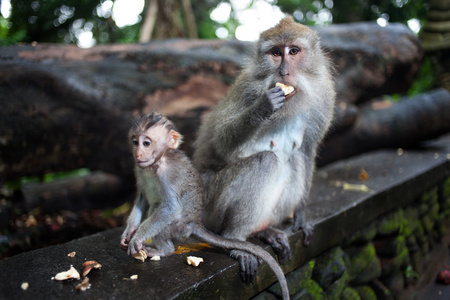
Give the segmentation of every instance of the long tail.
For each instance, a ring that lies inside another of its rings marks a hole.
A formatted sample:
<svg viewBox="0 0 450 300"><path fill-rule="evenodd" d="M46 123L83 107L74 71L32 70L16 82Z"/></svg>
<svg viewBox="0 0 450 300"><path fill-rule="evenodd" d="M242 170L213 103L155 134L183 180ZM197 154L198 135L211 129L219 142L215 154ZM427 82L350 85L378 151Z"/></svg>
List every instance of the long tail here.
<svg viewBox="0 0 450 300"><path fill-rule="evenodd" d="M284 300L290 300L288 285L284 274L281 268L275 259L266 251L260 247L249 242L231 239L226 238L215 234L209 231L202 226L197 226L194 230L193 235L194 235L202 240L215 246L227 249L236 249L246 251L262 259L268 264L275 274L279 282L281 288L282 296Z"/></svg>

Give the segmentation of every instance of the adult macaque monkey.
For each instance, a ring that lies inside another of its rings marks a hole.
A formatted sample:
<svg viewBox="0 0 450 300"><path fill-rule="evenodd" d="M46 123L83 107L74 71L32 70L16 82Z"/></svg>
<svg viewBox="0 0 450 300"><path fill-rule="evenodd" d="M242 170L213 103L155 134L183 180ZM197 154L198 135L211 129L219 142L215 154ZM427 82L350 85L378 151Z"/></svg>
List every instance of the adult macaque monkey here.
<svg viewBox="0 0 450 300"><path fill-rule="evenodd" d="M274 258L266 251L255 245L245 241L227 239L207 231L201 221L203 200L200 177L185 154L177 149L181 142L182 136L171 122L160 114L154 112L149 115L144 115L134 120L129 136L133 151L133 156L136 163L135 172L137 183L137 198L128 219L126 228L122 235L120 245L126 249L129 255L133 255L142 250L149 256L166 256L171 254L175 251L172 239L186 238L192 235L215 246L230 249L238 249L249 252L261 258L268 263L275 273L279 281L284 299L289 299L288 287L282 270ZM153 247L144 245L144 241L152 239Z"/></svg>
<svg viewBox="0 0 450 300"><path fill-rule="evenodd" d="M305 203L310 189L317 147L325 135L333 116L335 93L330 63L320 46L318 35L311 29L295 22L290 15L281 20L279 24L261 34L254 59L242 72L227 94L206 118L199 130L198 137L195 142L194 165L201 173L205 191L204 223L207 228L225 237L244 240L253 234L273 246L282 264L291 257L290 249L286 233L276 228L294 213L292 230L304 229L305 243L309 243L312 233L312 227L305 219ZM241 262L241 270L256 270L258 265L257 259L242 251L234 250L230 254ZM246 272L251 281L254 274ZM294 91L282 91L286 87Z"/></svg>

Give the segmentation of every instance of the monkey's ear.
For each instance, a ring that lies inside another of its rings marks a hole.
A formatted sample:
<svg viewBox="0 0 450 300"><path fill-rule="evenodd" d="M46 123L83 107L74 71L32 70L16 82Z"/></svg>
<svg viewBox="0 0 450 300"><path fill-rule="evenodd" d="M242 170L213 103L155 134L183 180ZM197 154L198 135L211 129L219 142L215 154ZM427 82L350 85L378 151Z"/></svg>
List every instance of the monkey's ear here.
<svg viewBox="0 0 450 300"><path fill-rule="evenodd" d="M182 135L177 131L173 129L172 128L169 132L170 139L169 142L169 147L173 149L177 149L181 143L182 141Z"/></svg>

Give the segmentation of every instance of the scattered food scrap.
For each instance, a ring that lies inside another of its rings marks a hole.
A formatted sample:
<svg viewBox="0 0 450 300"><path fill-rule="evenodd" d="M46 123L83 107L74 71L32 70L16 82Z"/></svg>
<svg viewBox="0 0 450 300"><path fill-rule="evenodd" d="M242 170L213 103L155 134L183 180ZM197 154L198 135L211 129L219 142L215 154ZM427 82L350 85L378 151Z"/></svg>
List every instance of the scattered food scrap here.
<svg viewBox="0 0 450 300"><path fill-rule="evenodd" d="M368 173L365 169L361 169L360 173L358 175L358 179L362 181L365 181L369 179L369 175Z"/></svg>
<svg viewBox="0 0 450 300"><path fill-rule="evenodd" d="M149 260L156 261L160 261L161 259L161 257L157 255L154 256L150 258L152 259Z"/></svg>
<svg viewBox="0 0 450 300"><path fill-rule="evenodd" d="M98 269L102 267L102 265L95 261L87 261L83 263L84 271L83 269L82 276L84 277L93 269Z"/></svg>
<svg viewBox="0 0 450 300"><path fill-rule="evenodd" d="M59 280L57 281L72 279L79 279L80 277L80 275L78 271L72 266L71 266L69 270L64 272L61 272L55 275L56 276L51 279L54 280Z"/></svg>
<svg viewBox="0 0 450 300"><path fill-rule="evenodd" d="M138 260L141 260L143 263L147 257L148 257L144 250L140 250L139 252L133 255L134 258Z"/></svg>
<svg viewBox="0 0 450 300"><path fill-rule="evenodd" d="M369 188L365 185L361 184L354 184L344 183L343 186L343 190L346 191L360 191L370 193L374 193L374 191Z"/></svg>
<svg viewBox="0 0 450 300"><path fill-rule="evenodd" d="M123 280L137 280L138 279L138 275L134 274L136 275L133 275L128 278L123 278Z"/></svg>
<svg viewBox="0 0 450 300"><path fill-rule="evenodd" d="M89 278L87 277L85 277L80 284L78 284L75 288L76 290L81 291L85 291L91 287L91 284L89 282Z"/></svg>
<svg viewBox="0 0 450 300"><path fill-rule="evenodd" d="M71 252L66 256L71 257L73 257L71 258L75 257L76 253L74 250L73 252Z"/></svg>
<svg viewBox="0 0 450 300"><path fill-rule="evenodd" d="M21 285L21 289L23 290L27 290L29 287L29 286L28 282L23 282Z"/></svg>
<svg viewBox="0 0 450 300"><path fill-rule="evenodd" d="M187 259L187 264L190 265L195 266L193 267L198 267L201 262L203 262L203 258L192 256L188 256Z"/></svg>
<svg viewBox="0 0 450 300"><path fill-rule="evenodd" d="M176 247L175 254L187 253L193 251L198 251L202 250L206 248L211 248L211 245L207 243L190 243L192 244L188 244L178 245Z"/></svg>

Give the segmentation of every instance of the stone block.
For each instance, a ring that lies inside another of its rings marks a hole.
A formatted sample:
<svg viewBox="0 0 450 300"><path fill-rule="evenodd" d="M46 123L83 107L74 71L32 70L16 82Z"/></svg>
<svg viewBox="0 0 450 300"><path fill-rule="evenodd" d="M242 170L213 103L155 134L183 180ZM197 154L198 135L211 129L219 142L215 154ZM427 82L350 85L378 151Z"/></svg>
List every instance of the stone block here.
<svg viewBox="0 0 450 300"><path fill-rule="evenodd" d="M387 215L383 217L377 221L377 234L381 236L385 236L389 235L396 234L400 231L402 224L403 214L403 210L398 210L394 212Z"/></svg>
<svg viewBox="0 0 450 300"><path fill-rule="evenodd" d="M396 272L398 272L406 268L406 266L410 263L410 259L408 249L405 247L398 255L393 258L382 258L380 259L382 268L381 276L384 277Z"/></svg>
<svg viewBox="0 0 450 300"><path fill-rule="evenodd" d="M352 282L352 284L359 285L368 283L379 277L382 273L382 268L381 263L378 257L375 256L368 266L362 270Z"/></svg>
<svg viewBox="0 0 450 300"><path fill-rule="evenodd" d="M383 284L390 290L394 297L395 298L399 298L404 288L405 284L405 280L404 275L401 271L394 273L387 277L382 280Z"/></svg>
<svg viewBox="0 0 450 300"><path fill-rule="evenodd" d="M362 300L377 300L377 297L374 291L370 286L366 285L362 286L355 287L355 289L358 293L361 299Z"/></svg>
<svg viewBox="0 0 450 300"><path fill-rule="evenodd" d="M401 235L398 236L382 238L374 240L374 245L378 256L387 257L394 257L398 255L400 253L406 248L406 244L405 237Z"/></svg>
<svg viewBox="0 0 450 300"><path fill-rule="evenodd" d="M328 299L328 298L323 290L319 285L318 283L311 279L310 279L306 281L306 284L304 288L296 294L291 297L292 300L324 300Z"/></svg>
<svg viewBox="0 0 450 300"><path fill-rule="evenodd" d="M374 281L370 283L370 286L373 290L376 295L378 300L393 300L394 298L391 292L382 282L378 280L374 280Z"/></svg>
<svg viewBox="0 0 450 300"><path fill-rule="evenodd" d="M301 267L293 271L286 276L287 281L290 293L293 295L306 288L308 284L311 285L310 281L315 265L315 260L312 260L305 264ZM277 295L281 296L281 292L279 283L278 282L270 286L269 291Z"/></svg>
<svg viewBox="0 0 450 300"><path fill-rule="evenodd" d="M361 276L356 282L363 283L368 279L367 276L375 278L381 274L381 265L376 255L375 248L372 243L369 243L364 246L357 246L349 247L344 250L346 255L344 257L347 269L349 273L350 280L353 281L359 276ZM373 271L372 275L368 274Z"/></svg>
<svg viewBox="0 0 450 300"><path fill-rule="evenodd" d="M357 290L354 289L350 287L346 287L343 292L340 299L343 300L361 300L361 298Z"/></svg>
<svg viewBox="0 0 450 300"><path fill-rule="evenodd" d="M328 297L328 299L339 299L342 294L343 291L346 287L349 281L349 277L347 271L345 271L339 279L338 279L329 286L325 291Z"/></svg>
<svg viewBox="0 0 450 300"><path fill-rule="evenodd" d="M345 263L343 258L344 254L343 250L341 248L337 247L316 259L316 265L313 272L312 277L324 290L327 290L329 286L342 276L345 270Z"/></svg>

